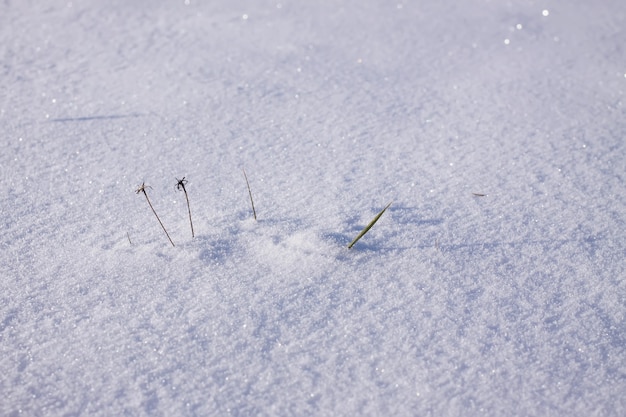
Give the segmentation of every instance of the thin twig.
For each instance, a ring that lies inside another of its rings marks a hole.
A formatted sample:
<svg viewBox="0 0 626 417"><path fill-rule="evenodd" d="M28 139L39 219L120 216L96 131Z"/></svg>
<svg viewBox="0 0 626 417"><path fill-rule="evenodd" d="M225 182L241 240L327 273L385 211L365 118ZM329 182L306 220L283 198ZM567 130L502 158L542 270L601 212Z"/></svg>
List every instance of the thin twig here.
<svg viewBox="0 0 626 417"><path fill-rule="evenodd" d="M348 249L352 248L353 245L371 229L371 228L379 219L386 210L392 203L390 202L382 211L377 214L374 218L356 237L348 246Z"/></svg>
<svg viewBox="0 0 626 417"><path fill-rule="evenodd" d="M188 196L185 185L186 185L187 181L184 176L182 180L176 179L178 182L176 186L176 187L180 192L181 188L184 192L187 204L190 224L192 236L192 238L195 237L194 231L191 214L189 201Z"/></svg>
<svg viewBox="0 0 626 417"><path fill-rule="evenodd" d="M248 179L246 174L245 169L242 168L243 172L246 182L248 190L252 208L255 221L256 219L257 221L257 217L254 204L250 187Z"/></svg>
<svg viewBox="0 0 626 417"><path fill-rule="evenodd" d="M132 245L132 241L131 240L128 232L126 232L127 237L130 245Z"/></svg>
<svg viewBox="0 0 626 417"><path fill-rule="evenodd" d="M147 194L145 182L136 190L137 195L138 194L142 192L143 192L149 205L158 221L173 247L174 245L175 247L174 243L170 237L168 233L160 219L152 205Z"/></svg>

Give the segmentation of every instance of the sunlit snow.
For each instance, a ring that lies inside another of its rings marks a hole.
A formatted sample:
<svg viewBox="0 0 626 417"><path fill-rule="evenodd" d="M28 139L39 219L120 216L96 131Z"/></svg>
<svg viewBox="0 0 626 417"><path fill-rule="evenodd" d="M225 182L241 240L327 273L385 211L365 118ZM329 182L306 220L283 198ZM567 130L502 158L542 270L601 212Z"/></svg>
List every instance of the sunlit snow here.
<svg viewBox="0 0 626 417"><path fill-rule="evenodd" d="M0 416L29 416L616 416L626 416L626 147L626 8L622 0L590 1L305 1L7 1L0 4L0 156L2 232L0 239ZM351 250L347 246L391 200L393 204ZM185 176L195 235L192 239L185 195L175 186ZM173 241L172 246L139 188L144 182L152 207ZM259 220L254 220L243 168L247 175Z"/></svg>

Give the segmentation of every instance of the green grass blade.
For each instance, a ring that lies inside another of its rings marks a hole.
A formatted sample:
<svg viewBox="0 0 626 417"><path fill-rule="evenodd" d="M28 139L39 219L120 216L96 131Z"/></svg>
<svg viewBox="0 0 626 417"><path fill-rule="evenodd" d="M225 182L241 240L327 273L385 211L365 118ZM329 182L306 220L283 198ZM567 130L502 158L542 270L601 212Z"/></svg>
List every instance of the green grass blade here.
<svg viewBox="0 0 626 417"><path fill-rule="evenodd" d="M348 249L352 248L353 245L362 237L366 234L379 219L387 209L392 203L390 202L385 208L376 215L373 219L355 238L348 246Z"/></svg>

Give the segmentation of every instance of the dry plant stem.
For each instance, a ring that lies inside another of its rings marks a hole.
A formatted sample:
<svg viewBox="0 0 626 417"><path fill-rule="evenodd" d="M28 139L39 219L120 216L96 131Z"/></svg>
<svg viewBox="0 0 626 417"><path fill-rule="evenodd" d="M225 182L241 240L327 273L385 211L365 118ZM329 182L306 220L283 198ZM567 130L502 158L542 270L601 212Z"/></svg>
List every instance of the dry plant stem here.
<svg viewBox="0 0 626 417"><path fill-rule="evenodd" d="M174 243L168 233L156 212L151 203L145 189L146 187L145 183L141 183L143 184L136 190L137 195L138 194L142 191L151 209L158 221L164 231L172 246L175 246Z"/></svg>
<svg viewBox="0 0 626 417"><path fill-rule="evenodd" d="M195 237L194 229L193 226L189 200L188 198L188 194L185 187L187 181L184 176L182 180L176 179L178 182L176 186L179 191L182 187L182 189L185 195L188 210L188 214L191 228L192 238Z"/></svg>
<svg viewBox="0 0 626 417"><path fill-rule="evenodd" d="M390 202L382 211L378 213L370 223L364 228L348 246L348 249L351 249L356 242L368 232L371 228L379 219L386 210L392 203Z"/></svg>
<svg viewBox="0 0 626 417"><path fill-rule="evenodd" d="M257 217L255 209L251 191L248 179L246 174L245 169L241 169L243 170L244 178L245 178L248 190L252 208L253 212L254 219L257 220Z"/></svg>

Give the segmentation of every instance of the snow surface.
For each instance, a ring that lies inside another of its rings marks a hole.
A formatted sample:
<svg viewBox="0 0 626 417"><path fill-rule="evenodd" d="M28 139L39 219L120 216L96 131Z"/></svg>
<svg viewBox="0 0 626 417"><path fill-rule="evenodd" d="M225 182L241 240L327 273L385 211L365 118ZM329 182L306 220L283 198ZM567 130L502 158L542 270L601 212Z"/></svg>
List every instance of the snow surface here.
<svg viewBox="0 0 626 417"><path fill-rule="evenodd" d="M0 4L0 156L2 231L0 238L0 416L144 415L332 416L626 416L626 199L625 176L626 7L623 0L464 1L238 0L228 1L5 1ZM142 195L134 192L145 180L152 203L176 245L172 248ZM394 204L352 250L345 246L391 200ZM197 237L191 238L184 195L174 185L185 175ZM253 220L242 168L247 171L259 219Z"/></svg>

